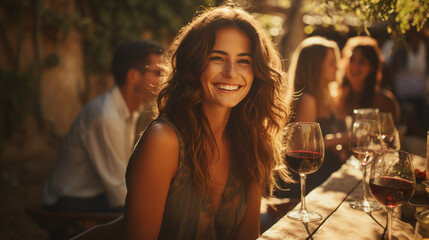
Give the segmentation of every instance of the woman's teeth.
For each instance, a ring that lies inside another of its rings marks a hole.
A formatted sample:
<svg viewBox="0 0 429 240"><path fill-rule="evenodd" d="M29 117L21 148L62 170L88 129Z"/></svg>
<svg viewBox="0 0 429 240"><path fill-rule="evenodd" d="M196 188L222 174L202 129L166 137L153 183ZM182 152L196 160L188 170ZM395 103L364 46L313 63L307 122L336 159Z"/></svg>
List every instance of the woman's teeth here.
<svg viewBox="0 0 429 240"><path fill-rule="evenodd" d="M239 87L239 85L233 85L221 84L217 84L216 87L222 90L233 91L237 90Z"/></svg>

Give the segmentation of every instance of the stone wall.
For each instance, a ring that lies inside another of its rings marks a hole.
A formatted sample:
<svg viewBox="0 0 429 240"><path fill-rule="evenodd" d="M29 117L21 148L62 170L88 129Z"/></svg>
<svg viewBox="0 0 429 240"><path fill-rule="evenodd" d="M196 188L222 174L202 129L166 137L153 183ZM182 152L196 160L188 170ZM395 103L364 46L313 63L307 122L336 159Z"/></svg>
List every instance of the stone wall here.
<svg viewBox="0 0 429 240"><path fill-rule="evenodd" d="M42 73L40 92L40 98L42 123L34 116L30 115L26 116L23 122L22 129L16 132L12 138L4 144L1 158L15 158L21 156L26 156L45 151L56 151L58 147L62 137L66 134L74 119L86 103L102 93L112 86L113 82L112 76L108 72L96 75L89 76L85 76L83 71L84 69L83 52L81 37L77 31L71 30L63 40L54 43L47 40L42 41L41 49L42 59L48 55L54 53L59 56L59 64L51 68L45 67ZM29 70L34 69L34 45L31 39L31 32L26 32L22 42L22 48L20 56L20 65L22 70ZM4 55L0 54L0 63L3 69L8 69L6 60Z"/></svg>

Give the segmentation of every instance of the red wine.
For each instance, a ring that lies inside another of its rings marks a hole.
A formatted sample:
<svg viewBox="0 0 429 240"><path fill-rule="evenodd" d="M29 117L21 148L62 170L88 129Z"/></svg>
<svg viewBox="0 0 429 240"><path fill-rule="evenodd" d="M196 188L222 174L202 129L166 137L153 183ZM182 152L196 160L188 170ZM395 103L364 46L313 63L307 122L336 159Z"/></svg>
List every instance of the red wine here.
<svg viewBox="0 0 429 240"><path fill-rule="evenodd" d="M309 174L314 172L319 169L323 162L323 154L318 152L306 151L291 151L286 154L286 162L289 168L295 172L300 173Z"/></svg>
<svg viewBox="0 0 429 240"><path fill-rule="evenodd" d="M414 190L414 186L413 182L408 180L390 177L377 177L375 178L371 178L369 182L369 188L372 195L376 200L386 206L391 208L402 205L411 198Z"/></svg>

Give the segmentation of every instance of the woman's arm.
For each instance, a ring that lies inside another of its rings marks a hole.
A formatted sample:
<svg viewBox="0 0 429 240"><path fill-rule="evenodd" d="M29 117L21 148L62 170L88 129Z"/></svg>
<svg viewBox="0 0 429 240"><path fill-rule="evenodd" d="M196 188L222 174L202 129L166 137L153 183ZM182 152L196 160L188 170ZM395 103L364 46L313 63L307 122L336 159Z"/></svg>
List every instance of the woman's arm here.
<svg viewBox="0 0 429 240"><path fill-rule="evenodd" d="M386 89L380 89L380 91L378 95L377 93L375 100L374 105L380 109L380 111L386 112L390 112L392 115L393 119L395 123L399 123L400 117L400 107L398 102L396 98L393 93Z"/></svg>
<svg viewBox="0 0 429 240"><path fill-rule="evenodd" d="M317 108L316 99L311 95L307 94L303 94L301 98L302 98L297 108L295 121L297 122L301 121L302 122L317 122ZM343 148L348 145L349 140L347 132L342 132L344 133L329 134L325 136L324 141L325 149L336 150L337 145L342 144Z"/></svg>
<svg viewBox="0 0 429 240"><path fill-rule="evenodd" d="M155 124L144 133L130 159L130 168L127 177L127 184L128 192L126 202L125 239L157 239L161 226L165 204L170 184L178 169L179 147L179 142L177 136L172 128L164 124Z"/></svg>
<svg viewBox="0 0 429 240"><path fill-rule="evenodd" d="M262 194L261 189L258 184L255 183L251 185L247 195L248 204L246 212L243 219L240 224L237 234L236 239L241 240L241 239L246 240L257 239L260 234L260 209Z"/></svg>
<svg viewBox="0 0 429 240"><path fill-rule="evenodd" d="M347 104L347 97L350 93L350 89L347 87L339 87L337 96L333 98L334 107L339 118L344 119L351 113L353 109L348 109Z"/></svg>

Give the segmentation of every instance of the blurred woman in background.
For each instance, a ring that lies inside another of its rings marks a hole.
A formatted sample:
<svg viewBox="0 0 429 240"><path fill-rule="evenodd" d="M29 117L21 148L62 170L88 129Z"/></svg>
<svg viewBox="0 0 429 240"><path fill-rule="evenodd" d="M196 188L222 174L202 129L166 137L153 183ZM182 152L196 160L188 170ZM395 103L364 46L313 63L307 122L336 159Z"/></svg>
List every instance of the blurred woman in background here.
<svg viewBox="0 0 429 240"><path fill-rule="evenodd" d="M341 64L342 76L338 94L336 101L336 105L342 118L352 115L353 110L359 108L377 108L382 112L390 112L394 118L395 122L398 123L400 114L399 105L396 98L393 93L386 89L381 88L383 64L384 59L381 54L377 41L373 38L366 36L358 36L349 39L342 51L342 57Z"/></svg>
<svg viewBox="0 0 429 240"><path fill-rule="evenodd" d="M333 101L329 89L329 84L337 82L337 64L340 57L338 46L335 42L322 37L309 37L301 42L293 54L288 73L289 80L294 82L295 90L297 95L294 107L295 114L292 120L298 122L319 122L324 137L326 150L325 157L325 161L320 169L316 172L307 176L307 182L306 187L308 192L323 183L330 175L330 174L338 169L347 157L347 149L344 145L348 142L347 134L345 134L346 128L343 119L339 118L333 105ZM279 196L296 198L300 196L299 184L286 187L292 189L288 192L278 193ZM294 173L294 179L298 179L298 174Z"/></svg>

